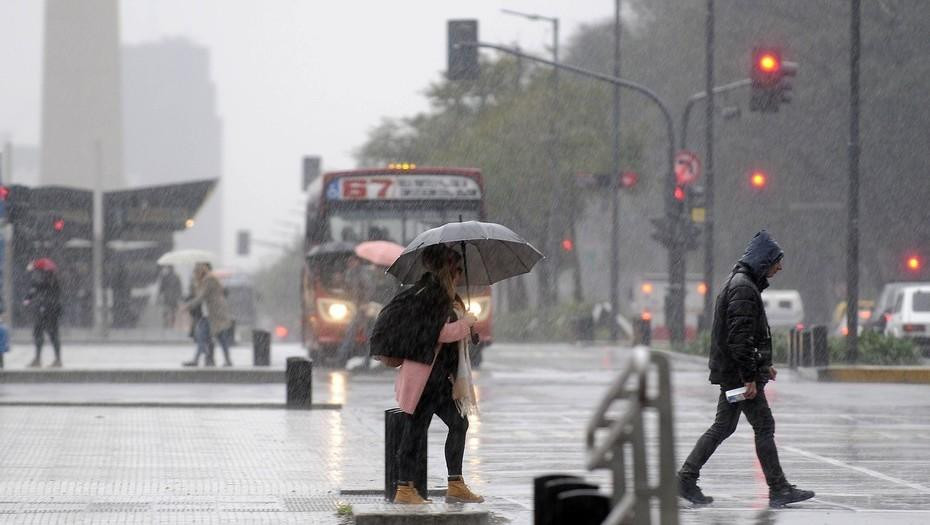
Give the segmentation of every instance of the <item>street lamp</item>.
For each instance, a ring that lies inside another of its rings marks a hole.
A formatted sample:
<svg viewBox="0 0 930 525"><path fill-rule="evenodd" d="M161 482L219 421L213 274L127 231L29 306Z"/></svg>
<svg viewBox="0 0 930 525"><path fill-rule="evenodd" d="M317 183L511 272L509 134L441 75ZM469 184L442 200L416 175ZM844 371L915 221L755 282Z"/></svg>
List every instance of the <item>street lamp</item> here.
<svg viewBox="0 0 930 525"><path fill-rule="evenodd" d="M560 112L558 105L559 99L559 87L558 70L553 68L551 88L551 110L549 114L549 141L548 153L551 175L550 204L543 241L547 247L547 251L554 253L553 249L557 235L554 229L555 221L554 217L558 207L558 197L560 192L555 190L560 186L557 148L559 141L558 134L557 117ZM559 19L538 14L528 13L507 9L501 9L501 13L521 17L533 21L551 22L553 30L553 37L552 50L553 62L559 62ZM558 283L557 267L554 266L549 274L545 276L552 295L550 304L555 303L558 297L557 287Z"/></svg>

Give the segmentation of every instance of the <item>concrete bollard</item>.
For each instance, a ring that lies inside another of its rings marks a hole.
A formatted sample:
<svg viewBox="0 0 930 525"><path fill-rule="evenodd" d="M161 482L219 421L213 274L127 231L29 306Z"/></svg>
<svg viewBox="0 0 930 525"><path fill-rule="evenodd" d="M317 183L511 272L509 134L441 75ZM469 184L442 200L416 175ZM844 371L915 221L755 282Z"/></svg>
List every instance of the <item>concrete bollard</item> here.
<svg viewBox="0 0 930 525"><path fill-rule="evenodd" d="M270 350L271 336L270 332L262 330L252 330L253 358L253 366L270 366Z"/></svg>
<svg viewBox="0 0 930 525"><path fill-rule="evenodd" d="M386 501L393 501L396 492L398 476L397 451L400 445L408 415L398 408L385 410L385 489L384 496ZM427 450L428 446L427 433L424 433L417 448L414 484L421 496L426 500L428 495L427 482Z"/></svg>
<svg viewBox="0 0 930 525"><path fill-rule="evenodd" d="M289 409L310 409L312 404L312 361L303 357L288 357L286 363L286 407Z"/></svg>
<svg viewBox="0 0 930 525"><path fill-rule="evenodd" d="M533 485L534 525L542 525L544 516L542 510L544 505L545 491L546 484L552 481L559 480L566 480L583 481L577 476L562 474L550 474L534 478Z"/></svg>
<svg viewBox="0 0 930 525"><path fill-rule="evenodd" d="M596 490L580 489L561 492L556 496L554 511L554 519L551 523L570 523L574 525L600 525L607 517L611 510L611 502L609 497Z"/></svg>

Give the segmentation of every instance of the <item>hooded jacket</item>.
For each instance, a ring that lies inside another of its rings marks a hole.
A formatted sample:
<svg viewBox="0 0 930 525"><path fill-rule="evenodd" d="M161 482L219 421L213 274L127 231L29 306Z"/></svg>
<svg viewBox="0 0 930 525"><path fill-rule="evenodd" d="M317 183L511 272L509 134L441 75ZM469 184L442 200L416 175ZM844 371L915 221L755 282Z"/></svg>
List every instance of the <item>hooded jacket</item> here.
<svg viewBox="0 0 930 525"><path fill-rule="evenodd" d="M711 383L732 388L750 382L768 382L772 359L771 336L760 292L768 287L767 273L784 256L784 252L764 229L754 236L735 266L723 289L716 298L709 362Z"/></svg>

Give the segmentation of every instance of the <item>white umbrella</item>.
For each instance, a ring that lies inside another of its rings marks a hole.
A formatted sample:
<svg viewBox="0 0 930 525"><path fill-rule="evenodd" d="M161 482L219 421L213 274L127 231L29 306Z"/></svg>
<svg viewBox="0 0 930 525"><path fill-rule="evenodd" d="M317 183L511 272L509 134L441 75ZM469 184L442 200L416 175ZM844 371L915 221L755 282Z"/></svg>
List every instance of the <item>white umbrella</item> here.
<svg viewBox="0 0 930 525"><path fill-rule="evenodd" d="M166 266L170 265L187 264L193 264L201 262L206 262L214 265L218 260L215 254L207 250L191 249L184 249L182 250L177 250L165 253L157 260L157 264Z"/></svg>

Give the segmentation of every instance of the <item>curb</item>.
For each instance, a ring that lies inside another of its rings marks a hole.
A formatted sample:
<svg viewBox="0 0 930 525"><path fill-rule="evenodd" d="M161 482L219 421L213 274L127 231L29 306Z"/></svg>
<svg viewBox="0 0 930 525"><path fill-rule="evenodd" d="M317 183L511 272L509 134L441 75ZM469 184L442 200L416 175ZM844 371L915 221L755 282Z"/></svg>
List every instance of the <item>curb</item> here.
<svg viewBox="0 0 930 525"><path fill-rule="evenodd" d="M341 410L343 405L335 403L316 403L307 408L290 408L284 403L211 403L159 402L79 402L47 401L0 401L0 407L89 407L112 408L180 408L203 409L281 409L304 410Z"/></svg>
<svg viewBox="0 0 930 525"><path fill-rule="evenodd" d="M231 383L246 384L285 383L285 370L228 369L218 368L214 369L112 369L108 370L94 369L68 369L6 370L0 371L0 383Z"/></svg>
<svg viewBox="0 0 930 525"><path fill-rule="evenodd" d="M819 368L805 367L800 367L796 369L799 375L808 380L822 382L850 382L883 383L930 384L930 367L854 366L840 366Z"/></svg>

